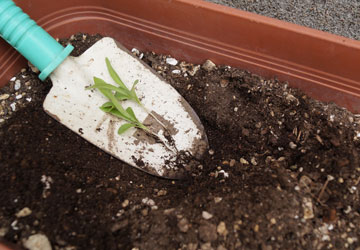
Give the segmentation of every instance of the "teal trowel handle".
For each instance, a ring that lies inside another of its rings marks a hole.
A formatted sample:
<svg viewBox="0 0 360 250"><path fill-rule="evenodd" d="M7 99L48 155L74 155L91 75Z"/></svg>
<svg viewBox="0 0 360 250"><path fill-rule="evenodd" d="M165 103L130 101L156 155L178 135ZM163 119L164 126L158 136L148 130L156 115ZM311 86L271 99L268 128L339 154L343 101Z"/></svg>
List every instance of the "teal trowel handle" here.
<svg viewBox="0 0 360 250"><path fill-rule="evenodd" d="M55 70L60 63L68 56L73 49L73 46L69 45L65 48L61 45L44 30L39 26L33 20L18 7L15 4L12 0L0 0L0 34L5 40L25 57L29 61L41 71L39 78L44 81L54 69Z"/></svg>

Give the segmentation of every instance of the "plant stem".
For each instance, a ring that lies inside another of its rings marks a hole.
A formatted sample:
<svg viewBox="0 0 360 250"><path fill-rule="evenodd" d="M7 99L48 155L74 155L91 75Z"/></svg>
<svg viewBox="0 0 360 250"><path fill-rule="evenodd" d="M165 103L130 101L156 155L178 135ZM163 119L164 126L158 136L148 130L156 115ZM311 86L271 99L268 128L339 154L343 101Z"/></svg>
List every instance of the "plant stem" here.
<svg viewBox="0 0 360 250"><path fill-rule="evenodd" d="M159 140L164 147L168 149L170 151L174 153L177 153L176 150L174 150L168 146L166 142L160 138L157 134L153 132L150 129L146 128L148 129L140 128L143 129L144 132L149 134L151 136L157 140Z"/></svg>
<svg viewBox="0 0 360 250"><path fill-rule="evenodd" d="M154 121L156 121L167 131L168 131L166 126L150 111L141 103L139 103L142 108L150 115L156 120Z"/></svg>

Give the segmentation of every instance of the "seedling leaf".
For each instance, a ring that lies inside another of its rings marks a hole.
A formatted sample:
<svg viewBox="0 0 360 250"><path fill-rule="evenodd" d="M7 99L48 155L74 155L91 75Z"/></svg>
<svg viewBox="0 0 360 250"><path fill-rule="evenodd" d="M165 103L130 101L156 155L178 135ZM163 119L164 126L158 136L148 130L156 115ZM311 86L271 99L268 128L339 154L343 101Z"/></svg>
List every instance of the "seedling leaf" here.
<svg viewBox="0 0 360 250"><path fill-rule="evenodd" d="M138 119L137 119L133 110L131 107L128 107L126 110L126 111L129 115L130 116L136 121L138 121Z"/></svg>
<svg viewBox="0 0 360 250"><path fill-rule="evenodd" d="M123 101L128 100L128 97L117 92L115 94L116 99L120 100L118 101Z"/></svg>
<svg viewBox="0 0 360 250"><path fill-rule="evenodd" d="M138 84L139 80L135 80L131 89L132 92L134 90L136 85Z"/></svg>
<svg viewBox="0 0 360 250"><path fill-rule="evenodd" d="M118 133L119 135L122 134L132 127L136 127L136 125L131 123L125 123L127 124L123 124L118 130Z"/></svg>
<svg viewBox="0 0 360 250"><path fill-rule="evenodd" d="M106 84L106 82L100 78L96 77L93 77L94 83L97 84ZM91 88L92 86L88 87L86 88Z"/></svg>
<svg viewBox="0 0 360 250"><path fill-rule="evenodd" d="M105 89L114 91L120 94L125 96L128 95L128 91L127 89L125 90L119 87L117 87L113 85L106 83L106 82L99 78L94 77L94 80L95 84L88 87L86 89L98 88L99 89Z"/></svg>
<svg viewBox="0 0 360 250"><path fill-rule="evenodd" d="M125 96L121 96L120 100L132 100L142 106L142 105L135 91L135 86L138 84L139 80L135 80L131 89L130 91L125 84L122 81L112 66L108 58L105 58L106 62L109 73L113 80L118 84L120 89L123 91L124 95ZM120 94L120 91L116 91L119 92Z"/></svg>
<svg viewBox="0 0 360 250"><path fill-rule="evenodd" d="M115 82L121 87L125 89L127 89L126 85L124 84L116 72L113 68L111 64L109 59L106 57L105 61L106 61L107 68L109 72L110 75Z"/></svg>
<svg viewBox="0 0 360 250"><path fill-rule="evenodd" d="M110 100L117 110L123 117L123 119L130 121L132 121L132 118L128 116L127 112L126 112L122 106L115 97L109 90L100 89L100 91L103 91Z"/></svg>
<svg viewBox="0 0 360 250"><path fill-rule="evenodd" d="M114 105L111 103L113 102L108 102L104 103L101 107L104 108L112 107L113 109Z"/></svg>
<svg viewBox="0 0 360 250"><path fill-rule="evenodd" d="M123 115L115 108L113 109L112 109L108 111L107 111L103 109L102 109L103 111L111 114L115 116L124 120L128 121L128 119L125 119Z"/></svg>
<svg viewBox="0 0 360 250"><path fill-rule="evenodd" d="M105 103L99 108L105 112L110 112L113 108L114 110L114 106L111 102L107 102Z"/></svg>
<svg viewBox="0 0 360 250"><path fill-rule="evenodd" d="M112 85L97 77L93 77L94 85L85 88L88 89L98 89L103 95L109 99L109 101L103 104L100 109L105 112L111 114L128 122L120 127L117 134L122 134L131 127L135 127L157 136L152 132L144 125L138 120L132 108L130 107L124 109L120 102L126 100L131 100L136 102L150 114L151 114L141 103L135 91L135 88L139 81L135 80L130 91L122 81L119 76L115 71L111 64L109 59L107 58L105 59L108 71L113 80L119 85L117 86Z"/></svg>

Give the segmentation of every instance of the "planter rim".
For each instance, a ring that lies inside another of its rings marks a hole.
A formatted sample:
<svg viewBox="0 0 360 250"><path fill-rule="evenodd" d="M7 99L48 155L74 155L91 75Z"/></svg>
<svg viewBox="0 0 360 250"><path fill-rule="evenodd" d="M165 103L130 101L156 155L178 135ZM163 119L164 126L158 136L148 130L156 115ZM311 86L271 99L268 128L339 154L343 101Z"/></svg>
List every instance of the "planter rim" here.
<svg viewBox="0 0 360 250"><path fill-rule="evenodd" d="M179 59L201 64L208 58L218 64L225 64L245 69L266 77L276 77L280 80L289 82L291 86L301 89L310 96L323 101L332 101L355 112L360 112L360 77L356 65L357 60L360 56L360 42L347 38L268 17L200 0L136 0L123 2L115 1L88 0L58 1L49 6L45 0L14 0L17 4L55 37L65 37L77 32L98 33L115 38L129 48L136 47L141 50L151 50L158 53L169 54ZM0 86L4 85L11 77L25 65L24 59L2 41L0 43ZM32 6L44 6L39 9Z"/></svg>
<svg viewBox="0 0 360 250"><path fill-rule="evenodd" d="M180 2L194 6L196 8L202 8L210 10L219 13L233 16L250 20L264 25L276 27L280 26L284 29L301 34L341 44L345 43L349 46L353 46L356 48L360 48L360 41L338 35L323 31L311 28L297 24L281 20L242 10L227 6L205 1L201 0L177 0Z"/></svg>

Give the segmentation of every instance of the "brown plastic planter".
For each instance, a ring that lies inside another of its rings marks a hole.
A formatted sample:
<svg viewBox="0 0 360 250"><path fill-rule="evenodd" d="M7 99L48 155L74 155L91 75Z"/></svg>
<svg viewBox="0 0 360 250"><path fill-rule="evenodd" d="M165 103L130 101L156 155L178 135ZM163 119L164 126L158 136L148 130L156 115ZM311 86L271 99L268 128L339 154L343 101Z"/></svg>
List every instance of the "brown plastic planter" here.
<svg viewBox="0 0 360 250"><path fill-rule="evenodd" d="M65 37L77 32L99 33L115 38L129 48L136 47L142 50L152 50L156 52L170 54L177 58L201 64L207 58L218 64L226 64L242 68L267 77L277 76L279 80L286 80L293 86L301 89L314 98L324 101L332 101L355 112L360 112L360 72L359 68L360 50L360 42L261 16L197 0L140 0L124 1L83 0L61 1L35 0L14 0L20 7L55 37ZM25 61L1 40L0 45L0 86L5 84L11 77L25 65Z"/></svg>

